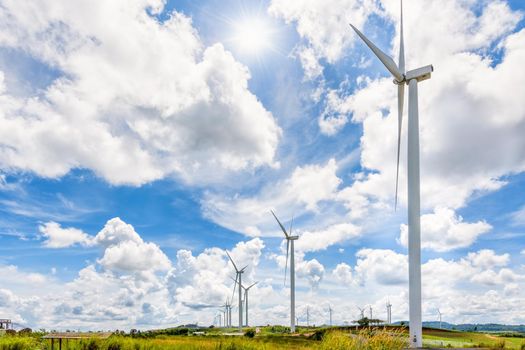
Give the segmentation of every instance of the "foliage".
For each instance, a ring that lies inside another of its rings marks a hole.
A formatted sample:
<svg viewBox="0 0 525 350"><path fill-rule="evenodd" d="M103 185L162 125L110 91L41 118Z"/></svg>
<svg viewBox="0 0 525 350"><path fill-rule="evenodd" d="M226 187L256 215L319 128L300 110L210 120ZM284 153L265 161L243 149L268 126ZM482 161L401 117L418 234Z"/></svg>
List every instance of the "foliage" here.
<svg viewBox="0 0 525 350"><path fill-rule="evenodd" d="M255 337L256 331L255 333L255 329L251 328L245 331L244 336L251 338Z"/></svg>
<svg viewBox="0 0 525 350"><path fill-rule="evenodd" d="M266 329L265 330L271 333L290 333L290 327L276 325L274 326L266 327Z"/></svg>
<svg viewBox="0 0 525 350"><path fill-rule="evenodd" d="M319 341L323 340L327 330L325 329L317 329L313 334L311 337L312 340L316 340Z"/></svg>
<svg viewBox="0 0 525 350"><path fill-rule="evenodd" d="M9 336L5 337L0 337L0 350L31 350L39 348L39 341L32 337L26 337Z"/></svg>

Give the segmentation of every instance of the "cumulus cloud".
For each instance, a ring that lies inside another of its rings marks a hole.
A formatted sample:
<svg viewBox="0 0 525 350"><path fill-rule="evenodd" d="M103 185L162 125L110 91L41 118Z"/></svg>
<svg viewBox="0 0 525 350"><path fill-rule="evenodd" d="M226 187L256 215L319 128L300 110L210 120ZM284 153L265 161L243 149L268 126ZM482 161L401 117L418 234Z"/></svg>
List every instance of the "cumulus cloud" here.
<svg viewBox="0 0 525 350"><path fill-rule="evenodd" d="M272 207L283 222L286 218L306 212L317 212L319 206L322 202L334 200L342 180L336 174L338 168L335 159L331 159L325 164L310 164L296 167L289 177L274 183L269 183L261 188L256 195L248 196L243 196L236 194L230 197L226 197L222 194L208 193L202 202L202 208L205 216L223 226L238 232L253 235L271 236L282 235L269 211Z"/></svg>
<svg viewBox="0 0 525 350"><path fill-rule="evenodd" d="M173 262L153 243L144 241L132 226L117 218L109 220L96 236L88 238L101 248L100 258L81 269L75 278L67 282L59 281L54 276L22 271L15 266L0 266L0 311L9 314L23 325L64 329L107 329L175 325L182 322L209 322L210 316L227 298L231 298L233 282L230 278L234 276L233 269L223 249L209 248L194 257L191 251L179 250ZM240 242L229 252L238 265L249 265L243 276L244 284L254 282L264 246L262 239L257 238L244 242ZM251 289L251 306L256 307L263 296L276 297L270 284L263 282ZM34 291L35 287L40 291L37 295ZM314 270L316 266L309 267Z"/></svg>
<svg viewBox="0 0 525 350"><path fill-rule="evenodd" d="M295 265L296 277L306 280L311 290L314 290L318 288L320 283L323 279L325 272L324 265L314 258L309 260L305 258L305 253L300 251L295 251L294 257ZM286 247L285 243L281 245L281 254L271 254L270 258L277 262L280 269L284 272L285 268L288 267L287 275L282 277L287 281L289 281L290 256L288 254L288 261L287 263Z"/></svg>
<svg viewBox="0 0 525 350"><path fill-rule="evenodd" d="M90 236L79 229L75 228L63 228L59 223L53 222L48 222L38 227L41 234L45 239L43 243L44 246L50 248L66 248L78 244L84 246L92 246L94 243Z"/></svg>
<svg viewBox="0 0 525 350"><path fill-rule="evenodd" d="M341 244L353 238L358 238L361 234L361 230L359 227L349 223L344 223L340 224L335 224L323 229L316 231L300 231L300 239L296 241L296 248L301 251L308 252L323 250L335 244Z"/></svg>
<svg viewBox="0 0 525 350"><path fill-rule="evenodd" d="M464 222L462 217L457 215L452 209L446 208L436 208L432 214L426 214L421 216L421 247L441 252L467 247L474 243L479 236L486 233L492 229L492 226L484 221L480 221L473 223ZM398 240L405 248L408 244L408 226L404 224L401 227L401 232Z"/></svg>
<svg viewBox="0 0 525 350"><path fill-rule="evenodd" d="M167 257L156 244L149 242L144 242L136 232L132 226L124 222L119 218L113 218L107 222L103 229L95 236L95 241L105 247L103 257L97 262L106 269L119 271L136 272L166 270L170 268L171 264Z"/></svg>
<svg viewBox="0 0 525 350"><path fill-rule="evenodd" d="M0 17L0 46L31 57L46 69L52 69L59 75L49 85L29 96L14 96L0 78L0 114L2 147L0 153L0 167L6 170L16 169L34 172L43 177L60 177L73 168L88 168L110 183L138 185L173 174L191 183L220 182L226 174L265 165L275 166L274 155L281 132L272 115L248 89L249 72L219 43L209 47L203 45L189 18L174 10L163 23L154 16L163 11L164 2L153 0L108 2L102 1L90 2L89 6L74 6L68 1L43 1L31 6L18 2L5 2Z"/></svg>
<svg viewBox="0 0 525 350"><path fill-rule="evenodd" d="M391 250L383 249L360 249L356 255L358 259L355 268L356 276L362 284L368 281L374 281L378 283L389 285L394 285L406 283L408 280L408 265L407 256L402 254L397 253Z"/></svg>
<svg viewBox="0 0 525 350"><path fill-rule="evenodd" d="M225 251L217 248L211 248L194 257L191 252L186 250L180 250L177 254L177 263L168 273L166 280L174 302L181 303L188 307L196 309L213 306L220 306L227 298L231 298L232 291L231 286L235 283L230 279L235 277L234 269L226 255ZM230 254L238 268L247 267L243 276L243 284L254 280L254 272L259 263L264 245L263 241L257 237L249 241L240 242L233 248Z"/></svg>
<svg viewBox="0 0 525 350"><path fill-rule="evenodd" d="M501 255L497 255L493 250L487 249L482 249L481 251L468 253L467 258L472 264L475 267L487 268L507 266L509 264L510 258L509 254L507 253Z"/></svg>
<svg viewBox="0 0 525 350"><path fill-rule="evenodd" d="M332 272L333 276L341 283L345 285L350 285L354 283L355 283L355 281L352 274L352 270L351 266L345 263L339 263Z"/></svg>
<svg viewBox="0 0 525 350"><path fill-rule="evenodd" d="M322 1L302 0L298 1L272 0L269 9L270 14L282 18L288 23L295 24L297 33L306 41L297 48L306 76L311 79L318 77L323 72L319 61L323 59L332 64L342 57L344 50L354 42L354 34L349 30L348 21L359 27L363 25L368 16L379 11L377 1L347 0L336 0Z"/></svg>

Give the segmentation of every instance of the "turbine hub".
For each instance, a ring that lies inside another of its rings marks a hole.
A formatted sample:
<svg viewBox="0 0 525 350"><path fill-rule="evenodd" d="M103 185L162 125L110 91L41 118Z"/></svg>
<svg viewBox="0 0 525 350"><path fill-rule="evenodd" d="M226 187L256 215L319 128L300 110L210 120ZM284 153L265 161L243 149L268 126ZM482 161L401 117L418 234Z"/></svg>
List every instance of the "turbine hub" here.
<svg viewBox="0 0 525 350"><path fill-rule="evenodd" d="M403 85L407 82L405 74L403 74L403 79L400 81L396 79L393 80L393 83L396 85Z"/></svg>

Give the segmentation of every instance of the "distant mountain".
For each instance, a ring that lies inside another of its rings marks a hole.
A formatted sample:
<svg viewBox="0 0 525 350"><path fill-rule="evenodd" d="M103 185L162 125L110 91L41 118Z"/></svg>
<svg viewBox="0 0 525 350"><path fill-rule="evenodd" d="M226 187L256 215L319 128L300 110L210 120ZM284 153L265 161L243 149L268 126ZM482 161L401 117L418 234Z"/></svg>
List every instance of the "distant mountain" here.
<svg viewBox="0 0 525 350"><path fill-rule="evenodd" d="M493 323L487 324L453 324L445 322L441 322L441 328L449 330L467 331L490 332L515 332L525 334L525 325L516 325L494 324ZM423 322L423 326L431 328L439 328L440 326L439 321L433 321L431 322ZM408 321L395 322L396 326L402 324L408 325Z"/></svg>

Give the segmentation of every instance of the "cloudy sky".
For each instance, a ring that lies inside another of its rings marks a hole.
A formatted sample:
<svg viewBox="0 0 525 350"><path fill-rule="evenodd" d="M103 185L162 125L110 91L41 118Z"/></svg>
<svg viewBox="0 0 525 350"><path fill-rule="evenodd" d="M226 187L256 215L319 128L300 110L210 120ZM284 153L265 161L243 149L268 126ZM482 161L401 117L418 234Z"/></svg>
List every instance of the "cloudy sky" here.
<svg viewBox="0 0 525 350"><path fill-rule="evenodd" d="M349 29L350 21L393 56L398 49L399 0L210 0L197 2L189 0L41 0L37 1L1 0L0 5L0 316L34 328L75 329L118 329L167 327L183 323L211 324L219 306L231 295L233 271L226 258L227 249L239 265L248 264L245 282L260 281L250 292L250 324L288 323L288 288L284 286L285 244L269 209L275 210L287 227L294 217L294 232L300 236L296 246L297 282L297 314L302 325L309 306L312 324L328 323L328 306L334 308L334 323L350 322L359 316L359 307L373 307L374 317L386 318L386 301L392 302L393 320L407 320L406 129L402 142L399 207L394 211L397 91L386 71ZM432 63L435 69L432 79L420 85L423 319L436 320L438 307L448 322L525 323L525 86L525 4L519 0L405 0L405 32L408 69Z"/></svg>

